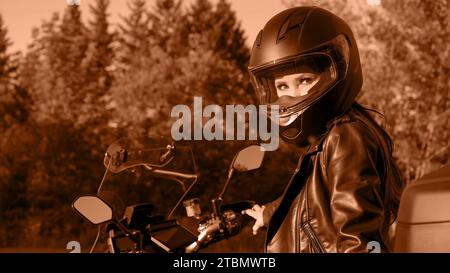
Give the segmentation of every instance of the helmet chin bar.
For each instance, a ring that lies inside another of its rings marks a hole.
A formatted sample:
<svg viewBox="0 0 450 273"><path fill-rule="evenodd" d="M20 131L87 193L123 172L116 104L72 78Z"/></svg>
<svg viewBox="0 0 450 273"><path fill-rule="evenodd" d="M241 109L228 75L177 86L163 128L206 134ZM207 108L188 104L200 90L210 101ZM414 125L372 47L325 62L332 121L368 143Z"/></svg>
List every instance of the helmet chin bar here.
<svg viewBox="0 0 450 273"><path fill-rule="evenodd" d="M313 114L317 112L316 110L310 108L318 107L322 106L314 104L313 105L301 111L298 116L293 122L286 126L279 125L280 138L284 141L288 143L294 144L300 147L306 147L310 145L310 138L315 136L321 134L322 130L322 126L316 128L315 126L310 127L312 124L307 122L307 119L305 119L305 116ZM318 120L322 119L319 116L317 122L322 123ZM317 125L316 121L313 123ZM289 131L294 132L290 133Z"/></svg>
<svg viewBox="0 0 450 273"><path fill-rule="evenodd" d="M288 116L284 117L281 114L279 120L279 125L282 127L286 127L295 122L295 120L305 112L305 108L304 110L294 113ZM282 121L285 120L287 121Z"/></svg>
<svg viewBox="0 0 450 273"><path fill-rule="evenodd" d="M295 116L291 122L291 119L289 125L281 125L280 123L280 134L281 138L287 142L292 143L296 143L296 144L303 141L305 139L301 139L299 138L304 138L304 136L302 136L303 128L303 117L302 113L305 111L303 111L290 116ZM296 133L292 134L288 134L288 131L293 131Z"/></svg>

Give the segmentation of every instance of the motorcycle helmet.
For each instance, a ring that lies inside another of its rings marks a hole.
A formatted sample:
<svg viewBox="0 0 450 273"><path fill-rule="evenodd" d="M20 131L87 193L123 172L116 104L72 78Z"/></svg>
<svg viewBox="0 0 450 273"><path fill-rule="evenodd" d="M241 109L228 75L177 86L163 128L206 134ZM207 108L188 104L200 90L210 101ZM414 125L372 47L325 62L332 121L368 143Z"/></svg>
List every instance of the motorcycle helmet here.
<svg viewBox="0 0 450 273"><path fill-rule="evenodd" d="M252 50L248 68L253 86L259 98L260 103L269 107L278 105L280 137L288 142L301 144L311 135L317 135L323 132L329 120L347 111L355 100L362 86L362 73L357 45L353 33L346 22L329 11L316 7L295 7L281 12L270 19L259 33L254 43ZM308 92L299 93L293 92L283 93L284 85L279 82L286 79L297 84L308 83ZM305 81L302 75L314 75ZM271 117L270 110L266 114Z"/></svg>

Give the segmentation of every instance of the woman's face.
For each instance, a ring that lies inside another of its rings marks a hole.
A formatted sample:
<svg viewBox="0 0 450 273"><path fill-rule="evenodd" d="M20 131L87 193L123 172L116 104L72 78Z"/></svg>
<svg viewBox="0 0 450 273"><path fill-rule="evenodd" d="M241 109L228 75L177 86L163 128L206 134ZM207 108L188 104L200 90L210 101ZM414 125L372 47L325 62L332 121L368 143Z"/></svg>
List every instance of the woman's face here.
<svg viewBox="0 0 450 273"><path fill-rule="evenodd" d="M301 72L303 73L290 74L275 78L275 85L278 97L287 96L295 97L299 97L307 95L309 91L320 79L320 75L312 72Z"/></svg>
<svg viewBox="0 0 450 273"><path fill-rule="evenodd" d="M285 75L278 77L276 77L274 82L278 97L281 98L282 96L299 97L307 95L311 89L320 79L320 75L311 71L305 71L298 73ZM287 126L293 122L301 113L297 113L296 115L292 115L285 117L280 117L279 124L283 126Z"/></svg>

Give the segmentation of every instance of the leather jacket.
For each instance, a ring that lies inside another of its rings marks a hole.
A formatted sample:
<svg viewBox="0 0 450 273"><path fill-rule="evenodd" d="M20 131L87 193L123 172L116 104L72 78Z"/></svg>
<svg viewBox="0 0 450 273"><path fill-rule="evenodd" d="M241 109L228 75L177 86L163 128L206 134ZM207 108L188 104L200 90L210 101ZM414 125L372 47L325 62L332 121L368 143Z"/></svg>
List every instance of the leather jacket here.
<svg viewBox="0 0 450 273"><path fill-rule="evenodd" d="M383 172L378 138L367 130L367 125L353 114L347 114L334 122L326 134L316 141L300 159L296 169L281 197L265 206L263 217L264 221L267 226L266 252L368 252L367 245L369 241L377 241L380 245L382 252L389 251L391 242L387 242L381 238L389 238L388 233L381 228L385 219L383 201L383 186L379 174Z"/></svg>

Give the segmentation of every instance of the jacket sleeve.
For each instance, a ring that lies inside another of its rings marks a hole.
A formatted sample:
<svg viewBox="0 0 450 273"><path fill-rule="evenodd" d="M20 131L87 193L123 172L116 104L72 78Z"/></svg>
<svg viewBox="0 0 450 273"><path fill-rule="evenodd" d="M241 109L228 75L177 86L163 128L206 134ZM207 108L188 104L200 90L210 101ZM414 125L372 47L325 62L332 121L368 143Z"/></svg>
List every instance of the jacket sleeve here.
<svg viewBox="0 0 450 273"><path fill-rule="evenodd" d="M380 232L384 217L383 199L381 192L380 178L377 169L377 155L378 147L374 138L362 124L351 122L337 125L333 128L324 144L324 165L326 172L327 186L330 202L332 220L337 233L336 252L367 252L367 244L371 241L378 241L383 249Z"/></svg>
<svg viewBox="0 0 450 273"><path fill-rule="evenodd" d="M280 204L282 198L280 195L280 197L271 202L268 203L264 205L265 207L265 208L263 212L263 222L265 227L268 227L270 220L276 209L277 209Z"/></svg>

